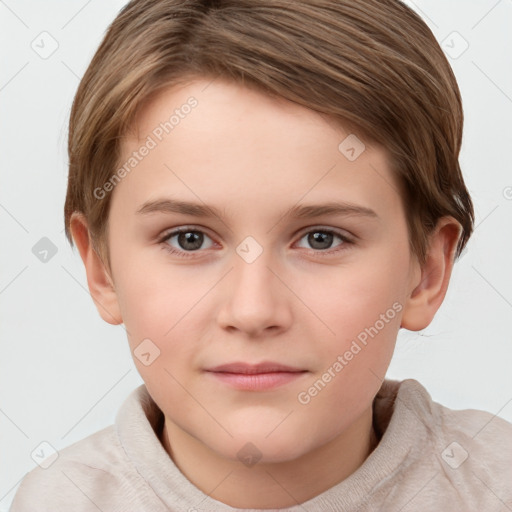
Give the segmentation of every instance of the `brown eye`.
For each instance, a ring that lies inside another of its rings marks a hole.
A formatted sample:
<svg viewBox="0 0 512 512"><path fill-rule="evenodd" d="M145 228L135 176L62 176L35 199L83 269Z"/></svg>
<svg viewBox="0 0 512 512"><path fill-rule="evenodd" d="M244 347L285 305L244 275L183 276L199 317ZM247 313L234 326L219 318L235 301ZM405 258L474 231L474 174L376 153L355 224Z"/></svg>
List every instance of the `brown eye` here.
<svg viewBox="0 0 512 512"><path fill-rule="evenodd" d="M192 256L186 253L200 252L201 248L205 249L213 247L211 242L208 247L203 247L205 240L212 240L205 233L199 230L188 228L180 228L182 229L175 230L165 236L160 242L166 250L173 254L184 257Z"/></svg>
<svg viewBox="0 0 512 512"><path fill-rule="evenodd" d="M196 250L200 248L203 243L204 237L202 233L194 231L184 231L177 234L177 238L176 240L181 249L188 250Z"/></svg>
<svg viewBox="0 0 512 512"><path fill-rule="evenodd" d="M308 243L310 244L312 248L317 249L329 249L333 242L334 236L332 233L317 231L316 232L312 232L307 235L308 239Z"/></svg>
<svg viewBox="0 0 512 512"><path fill-rule="evenodd" d="M345 249L347 245L351 245L354 243L348 237L336 231L328 229L317 229L319 228L309 231L302 236L300 240L305 240L307 245L307 246L298 244L301 247L309 248L319 253L326 252L326 254L332 254ZM341 240L336 244L335 239ZM335 250L327 251L333 247Z"/></svg>

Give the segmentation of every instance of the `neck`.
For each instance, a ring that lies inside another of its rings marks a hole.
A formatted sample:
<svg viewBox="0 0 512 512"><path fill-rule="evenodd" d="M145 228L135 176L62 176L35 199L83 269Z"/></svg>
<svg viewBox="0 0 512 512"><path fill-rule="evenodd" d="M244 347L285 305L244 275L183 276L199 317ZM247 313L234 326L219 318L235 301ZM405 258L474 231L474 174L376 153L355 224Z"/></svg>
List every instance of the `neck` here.
<svg viewBox="0 0 512 512"><path fill-rule="evenodd" d="M249 468L237 461L222 457L166 419L162 434L162 444L181 472L200 490L214 499L236 508L285 508L302 503L320 494L348 477L360 467L378 443L372 424L372 408L370 407L343 433L311 452L305 454L294 460L269 464L259 463Z"/></svg>

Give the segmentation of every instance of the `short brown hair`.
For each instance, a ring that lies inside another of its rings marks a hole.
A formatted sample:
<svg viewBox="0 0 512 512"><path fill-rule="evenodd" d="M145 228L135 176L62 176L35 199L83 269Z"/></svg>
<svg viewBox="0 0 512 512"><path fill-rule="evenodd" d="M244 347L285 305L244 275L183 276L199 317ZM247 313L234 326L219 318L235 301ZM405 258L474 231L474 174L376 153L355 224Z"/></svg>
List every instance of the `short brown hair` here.
<svg viewBox="0 0 512 512"><path fill-rule="evenodd" d="M391 168L398 179L406 212L411 250L423 264L428 246L428 237L440 216L451 215L463 226L455 255L460 255L473 229L474 217L472 201L464 183L458 160L462 137L463 113L460 93L453 71L430 29L414 11L397 0L132 0L122 10L110 26L82 79L73 103L69 127L69 175L65 209L65 231L71 246L70 218L73 212L82 212L87 219L94 246L110 268L107 226L111 194L98 201L93 192L111 178L119 164L120 144L144 103L159 90L198 77L220 77L265 93L278 96L327 115L368 142L377 142L388 151Z"/></svg>

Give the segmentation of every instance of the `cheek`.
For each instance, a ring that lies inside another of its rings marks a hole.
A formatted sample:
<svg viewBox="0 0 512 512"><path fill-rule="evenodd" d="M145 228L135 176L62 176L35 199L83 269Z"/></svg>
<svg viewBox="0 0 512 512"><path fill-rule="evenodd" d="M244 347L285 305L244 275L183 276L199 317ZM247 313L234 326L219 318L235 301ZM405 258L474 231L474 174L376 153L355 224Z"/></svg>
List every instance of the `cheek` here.
<svg viewBox="0 0 512 512"><path fill-rule="evenodd" d="M324 275L317 273L304 281L299 292L300 296L306 297L311 310L316 313L333 335L346 339L355 337L363 330L379 321L383 314L392 325L399 320L399 313L403 306L407 264L402 256L398 254L387 255L382 252L371 258L365 258L353 264L336 268L332 267L325 269Z"/></svg>
<svg viewBox="0 0 512 512"><path fill-rule="evenodd" d="M126 251L116 264L117 278L116 286L118 293L119 302L125 325L138 333L159 338L166 336L171 329L176 329L182 321L187 319L188 312L192 310L201 298L213 285L214 281L210 283L207 272L198 277L198 271L191 266L171 264L166 265L165 252L154 246L137 253Z"/></svg>
<svg viewBox="0 0 512 512"><path fill-rule="evenodd" d="M344 275L328 280L333 293L326 300L325 295L316 303L324 321L334 333L323 337L314 350L321 355L322 366L301 389L297 400L319 424L323 425L326 435L336 435L339 431L340 411L347 422L365 411L381 385L392 357L400 324L403 299L399 280L403 270L390 259L387 265L363 265L358 269L354 267Z"/></svg>
<svg viewBox="0 0 512 512"><path fill-rule="evenodd" d="M124 275L119 287L120 305L134 362L141 376L155 396L159 396L163 399L173 396L188 403L186 397L177 382L186 382L190 375L198 366L198 356L202 353L210 338L207 333L211 328L212 316L212 289L218 281L218 275L206 272L200 274L190 266L174 266L162 264L158 267L137 265ZM158 355L149 365L145 365L148 356L139 357L147 352Z"/></svg>
<svg viewBox="0 0 512 512"><path fill-rule="evenodd" d="M385 248L350 265L335 270L331 268L324 278L310 281L301 292L311 300L308 304L318 315L329 330L318 327L325 333L315 348L316 355L320 355L322 366L308 385L323 380L315 386L321 390L314 406L320 415L329 416L329 403L344 408L349 406L356 408L376 390L384 377L392 357L403 309L408 253ZM369 383L374 382L377 388L369 387ZM328 381L324 392L323 381ZM312 389L313 395L318 391Z"/></svg>

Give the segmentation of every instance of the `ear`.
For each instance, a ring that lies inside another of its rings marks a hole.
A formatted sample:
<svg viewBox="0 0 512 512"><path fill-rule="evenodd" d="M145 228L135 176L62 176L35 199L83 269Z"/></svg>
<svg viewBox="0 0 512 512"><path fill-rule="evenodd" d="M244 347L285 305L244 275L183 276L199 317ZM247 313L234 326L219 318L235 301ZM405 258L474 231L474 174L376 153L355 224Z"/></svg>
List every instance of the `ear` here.
<svg viewBox="0 0 512 512"><path fill-rule="evenodd" d="M448 286L454 262L455 252L462 228L458 222L452 217L442 217L438 222L433 232L430 236L425 265L421 268L416 260L417 268L411 281L411 293L406 301L401 323L401 327L414 331L418 331L427 327L432 321L435 314L443 302Z"/></svg>
<svg viewBox="0 0 512 512"><path fill-rule="evenodd" d="M106 269L104 264L94 248L88 227L87 221L82 213L73 213L70 220L70 229L75 243L79 251L86 270L88 286L91 296L100 315L104 321L113 325L117 325L122 323L122 319L113 280Z"/></svg>

